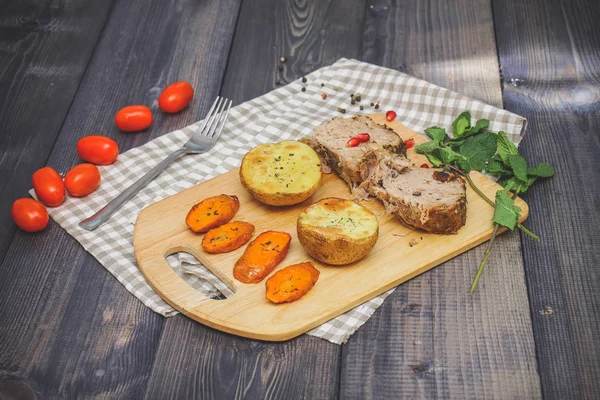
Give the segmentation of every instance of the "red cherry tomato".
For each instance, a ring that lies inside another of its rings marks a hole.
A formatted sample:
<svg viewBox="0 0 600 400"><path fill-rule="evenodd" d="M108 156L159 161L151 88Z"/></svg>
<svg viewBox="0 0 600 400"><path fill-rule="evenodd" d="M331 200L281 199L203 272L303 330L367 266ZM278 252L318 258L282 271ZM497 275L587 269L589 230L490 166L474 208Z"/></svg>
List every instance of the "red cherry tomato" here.
<svg viewBox="0 0 600 400"><path fill-rule="evenodd" d="M133 105L122 108L115 116L115 123L120 130L127 132L132 132L141 131L151 126L152 122L152 112L148 107L141 105Z"/></svg>
<svg viewBox="0 0 600 400"><path fill-rule="evenodd" d="M365 143L369 141L370 139L370 135L367 133L360 133L355 136L359 141L361 143Z"/></svg>
<svg viewBox="0 0 600 400"><path fill-rule="evenodd" d="M396 117L397 116L396 112L392 111L387 111L386 116L387 121L393 121Z"/></svg>
<svg viewBox="0 0 600 400"><path fill-rule="evenodd" d="M27 198L19 198L13 204L11 210L11 215L13 220L19 228L27 232L37 232L43 230L48 225L49 219L48 212L42 203L33 199Z"/></svg>
<svg viewBox="0 0 600 400"><path fill-rule="evenodd" d="M50 167L43 167L35 172L33 175L32 180L33 185L36 195L41 202L50 207L55 207L63 203L65 199L65 188L62 177L53 169Z"/></svg>
<svg viewBox="0 0 600 400"><path fill-rule="evenodd" d="M101 178L99 170L95 165L84 163L85 164L80 164L74 167L65 175L64 182L66 188L70 195L76 197L83 197L93 192L99 186Z"/></svg>
<svg viewBox="0 0 600 400"><path fill-rule="evenodd" d="M405 143L405 149L411 149L415 144L414 139L407 139Z"/></svg>
<svg viewBox="0 0 600 400"><path fill-rule="evenodd" d="M109 165L115 162L119 153L118 146L114 140L104 136L88 136L79 140L77 144L77 151L80 157L87 162L99 165Z"/></svg>
<svg viewBox="0 0 600 400"><path fill-rule="evenodd" d="M429 168L429 165L424 163L424 164L421 165L420 168Z"/></svg>
<svg viewBox="0 0 600 400"><path fill-rule="evenodd" d="M194 95L194 89L188 82L177 82L168 86L163 90L158 99L158 106L164 111L170 113L175 113L180 111L187 107Z"/></svg>
<svg viewBox="0 0 600 400"><path fill-rule="evenodd" d="M347 141L347 146L350 147L355 147L359 145L360 143L359 139L355 137L352 138Z"/></svg>

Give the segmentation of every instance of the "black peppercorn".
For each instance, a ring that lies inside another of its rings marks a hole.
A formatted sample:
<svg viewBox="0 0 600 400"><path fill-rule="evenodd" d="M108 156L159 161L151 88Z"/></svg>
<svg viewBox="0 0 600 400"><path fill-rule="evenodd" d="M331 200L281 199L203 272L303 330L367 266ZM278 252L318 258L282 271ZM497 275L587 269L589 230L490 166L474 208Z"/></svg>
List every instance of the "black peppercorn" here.
<svg viewBox="0 0 600 400"><path fill-rule="evenodd" d="M303 83L306 83L307 82L307 78L305 77L303 77L302 80Z"/></svg>
<svg viewBox="0 0 600 400"><path fill-rule="evenodd" d="M304 87L302 87L301 91L304 92L306 91L306 88Z"/></svg>
<svg viewBox="0 0 600 400"><path fill-rule="evenodd" d="M361 104L360 109L361 110L365 109L364 108Z"/></svg>
<svg viewBox="0 0 600 400"><path fill-rule="evenodd" d="M375 107L375 109L378 109L379 108L379 104L376 104Z"/></svg>

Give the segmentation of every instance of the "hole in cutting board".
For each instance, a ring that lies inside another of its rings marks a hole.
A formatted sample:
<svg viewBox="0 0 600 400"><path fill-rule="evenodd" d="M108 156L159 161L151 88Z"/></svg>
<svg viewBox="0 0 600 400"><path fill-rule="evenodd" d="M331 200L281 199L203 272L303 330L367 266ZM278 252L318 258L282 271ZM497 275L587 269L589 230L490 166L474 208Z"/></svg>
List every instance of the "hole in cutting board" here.
<svg viewBox="0 0 600 400"><path fill-rule="evenodd" d="M181 277L187 284L205 296L213 300L224 300L231 297L235 294L235 290L231 288L205 267L192 254L184 252L180 252L169 255L166 259L168 263L177 275Z"/></svg>

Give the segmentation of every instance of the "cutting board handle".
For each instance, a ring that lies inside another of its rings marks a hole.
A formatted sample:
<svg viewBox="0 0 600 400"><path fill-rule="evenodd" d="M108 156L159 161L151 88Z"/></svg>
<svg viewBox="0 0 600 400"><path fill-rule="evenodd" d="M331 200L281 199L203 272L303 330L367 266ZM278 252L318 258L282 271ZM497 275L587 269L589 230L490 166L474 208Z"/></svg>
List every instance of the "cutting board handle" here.
<svg viewBox="0 0 600 400"><path fill-rule="evenodd" d="M157 293L161 293L164 300L175 308L187 314L191 312L204 303L217 301L222 302L229 299L219 300L211 299L199 292L182 279L172 268L166 260L167 256L180 252L185 252L190 254L198 260L202 260L191 246L184 245L171 245L164 251L156 251L152 249L144 249L135 252L139 263L140 258L144 260L143 266L139 265L140 269L147 281ZM221 281L227 285L234 291L237 288L231 286L226 277L219 276L218 271L211 270Z"/></svg>

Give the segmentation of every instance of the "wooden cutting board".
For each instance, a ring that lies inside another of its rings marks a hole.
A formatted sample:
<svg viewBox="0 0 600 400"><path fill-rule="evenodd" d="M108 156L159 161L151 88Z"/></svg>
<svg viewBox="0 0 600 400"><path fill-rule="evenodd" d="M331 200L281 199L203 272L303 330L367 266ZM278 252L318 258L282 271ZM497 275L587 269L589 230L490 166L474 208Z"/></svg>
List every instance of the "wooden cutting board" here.
<svg viewBox="0 0 600 400"><path fill-rule="evenodd" d="M380 227L379 238L375 247L364 259L347 266L327 266L310 258L299 243L296 232L296 217L304 207L324 197L351 198L345 183L334 174L326 174L318 191L307 201L299 205L281 208L267 206L254 200L242 186L236 169L158 202L144 209L136 220L133 243L139 268L155 291L171 306L193 319L216 329L246 337L270 341L283 341L299 335L487 240L491 237L493 208L468 187L467 224L455 235L435 235L409 229L393 217L386 215L380 202L373 199L361 203L378 215ZM192 233L185 224L186 214L193 205L205 198L223 193L238 196L241 206L234 220L243 220L255 225L257 234L266 230L281 230L292 234L292 241L288 255L275 271L285 266L310 260L321 273L318 282L305 296L296 302L278 305L270 303L265 297L265 281L257 284L245 284L233 279L233 265L243 252L246 246L227 254L207 254L201 248L202 235ZM235 295L225 300L209 299L183 281L166 262L166 256L181 251L191 253L234 291ZM480 173L472 172L471 177L478 187L492 200L500 186ZM413 138L417 144L426 140L398 122L388 123L404 140ZM407 153L415 165L419 166L428 161L412 149ZM518 198L515 203L522 209L521 222L528 217L528 205ZM385 123L385 116L373 114L373 119L380 123ZM478 267L473 264L473 275Z"/></svg>

